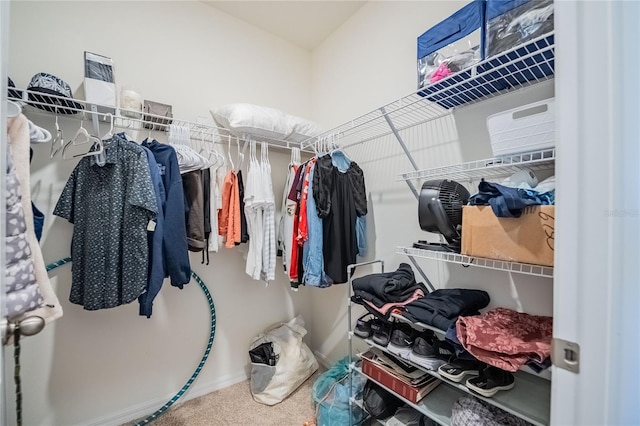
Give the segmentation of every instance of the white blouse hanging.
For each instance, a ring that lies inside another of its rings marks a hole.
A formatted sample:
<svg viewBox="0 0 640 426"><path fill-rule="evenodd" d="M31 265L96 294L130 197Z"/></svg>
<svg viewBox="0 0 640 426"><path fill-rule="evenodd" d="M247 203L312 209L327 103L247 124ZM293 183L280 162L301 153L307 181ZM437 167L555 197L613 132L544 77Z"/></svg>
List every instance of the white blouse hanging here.
<svg viewBox="0 0 640 426"><path fill-rule="evenodd" d="M256 141L250 141L250 157L244 200L245 205L244 207L247 224L247 230L249 234L249 252L248 250L245 272L255 280L261 279L261 272L263 268L262 257L264 235L263 226L263 209L265 202L265 197L261 181L262 179L261 166L256 157Z"/></svg>
<svg viewBox="0 0 640 426"><path fill-rule="evenodd" d="M263 257L262 264L263 278L267 281L271 281L275 279L276 250L276 233L275 210L275 199L273 189L271 171L271 167L268 156L268 144L263 143L261 147L261 152L262 156L261 160L262 184L265 197L263 220L264 240L262 253Z"/></svg>

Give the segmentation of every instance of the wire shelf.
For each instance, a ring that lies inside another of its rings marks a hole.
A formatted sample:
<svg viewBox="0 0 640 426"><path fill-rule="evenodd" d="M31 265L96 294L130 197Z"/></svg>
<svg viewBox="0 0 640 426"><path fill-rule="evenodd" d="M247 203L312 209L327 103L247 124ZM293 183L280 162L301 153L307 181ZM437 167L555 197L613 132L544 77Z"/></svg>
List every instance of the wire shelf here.
<svg viewBox="0 0 640 426"><path fill-rule="evenodd" d="M414 322L403 316L397 313L391 313L390 317L400 322L406 323L415 326L424 330L430 330L439 336L444 338L446 331L430 325L420 322ZM370 342L374 345L376 343Z"/></svg>
<svg viewBox="0 0 640 426"><path fill-rule="evenodd" d="M415 403L398 394L378 380L365 374L360 367L354 367L353 370L390 392L396 397L408 405L431 419L440 425L446 426L451 424L451 420L452 408L454 404L461 396L465 395L465 393L454 387L441 384L427 394L419 401Z"/></svg>
<svg viewBox="0 0 640 426"><path fill-rule="evenodd" d="M487 403L502 409L524 420L537 426L544 426L550 424L550 400L551 382L539 376L520 371L513 373L516 384L514 388L505 392L499 392L494 396L489 398L475 393L462 383L454 382L442 376L436 371L430 370L406 358L401 357L402 361L444 382L444 384L455 388L482 400ZM369 347L373 347L385 353L398 357L393 352L389 351L387 347L376 344L370 339L363 339Z"/></svg>
<svg viewBox="0 0 640 426"><path fill-rule="evenodd" d="M87 101L21 89L11 88L9 100L22 104L24 109L31 113L54 115L90 122L93 116L97 117L98 121L102 123L110 123L113 117L114 128L122 130L155 131L167 132L171 125L189 128L190 140L214 143L222 143L238 139L243 141L252 140L266 143L277 148L289 149L294 148L300 148L301 143L250 134L236 134L228 129L207 124L156 115L144 112L126 110L117 107L102 105L92 104ZM310 147L305 151L314 152Z"/></svg>
<svg viewBox="0 0 640 426"><path fill-rule="evenodd" d="M537 276L549 278L553 278L553 267L512 262L505 261L501 260L473 257L456 253L435 251L398 246L395 253L416 257L442 261L459 264L467 266L472 266Z"/></svg>
<svg viewBox="0 0 640 426"><path fill-rule="evenodd" d="M550 169L554 167L556 156L555 148L551 148L523 153L510 155L458 164L404 173L398 176L396 180L431 179L450 179L460 181L470 181L490 177L504 177L509 176L523 167L526 167L534 171Z"/></svg>
<svg viewBox="0 0 640 426"><path fill-rule="evenodd" d="M454 108L474 104L503 94L539 83L553 78L555 62L554 37L553 32L530 41L494 57L482 61L470 68L459 72L420 90L352 120L321 134L319 138L332 134L338 134L343 147L372 140L391 134L387 118L393 123L398 131L404 130L449 115ZM310 138L302 143L303 147L311 146L318 138Z"/></svg>

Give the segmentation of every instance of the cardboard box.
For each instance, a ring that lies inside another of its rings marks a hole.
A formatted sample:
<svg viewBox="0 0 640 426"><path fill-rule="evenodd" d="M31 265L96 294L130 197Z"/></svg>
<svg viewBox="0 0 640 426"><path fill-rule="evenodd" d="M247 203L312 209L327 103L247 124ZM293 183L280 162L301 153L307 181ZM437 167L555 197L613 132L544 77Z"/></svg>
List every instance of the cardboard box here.
<svg viewBox="0 0 640 426"><path fill-rule="evenodd" d="M464 206L462 222L462 242L461 253L470 256L547 266L554 266L554 226L555 206L538 206L526 208L520 218L500 218L496 217L490 206Z"/></svg>
<svg viewBox="0 0 640 426"><path fill-rule="evenodd" d="M420 387L412 386L384 369L380 366L368 359L362 358L362 372L367 376L382 384L397 394L412 402L417 403L440 384L441 380L434 378L434 380Z"/></svg>

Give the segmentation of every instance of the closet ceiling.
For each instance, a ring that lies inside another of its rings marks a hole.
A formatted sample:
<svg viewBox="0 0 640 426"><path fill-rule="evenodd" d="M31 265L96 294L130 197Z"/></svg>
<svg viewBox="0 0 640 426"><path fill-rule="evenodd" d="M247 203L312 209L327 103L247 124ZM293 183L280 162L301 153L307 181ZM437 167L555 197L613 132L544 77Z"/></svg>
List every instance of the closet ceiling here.
<svg viewBox="0 0 640 426"><path fill-rule="evenodd" d="M266 31L281 37L307 50L311 50L316 47L360 8L366 1L351 1L347 0L333 1L267 1L203 1L207 4Z"/></svg>

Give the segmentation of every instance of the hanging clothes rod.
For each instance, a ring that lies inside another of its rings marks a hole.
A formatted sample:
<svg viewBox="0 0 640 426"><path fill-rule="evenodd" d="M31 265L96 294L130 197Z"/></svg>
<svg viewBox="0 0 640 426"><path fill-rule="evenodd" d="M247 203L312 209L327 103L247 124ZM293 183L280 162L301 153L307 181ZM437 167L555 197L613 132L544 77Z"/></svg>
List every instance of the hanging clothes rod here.
<svg viewBox="0 0 640 426"><path fill-rule="evenodd" d="M95 123L110 123L113 118L113 127L117 129L145 132L168 132L171 125L189 128L189 139L198 142L202 142L226 144L227 140L231 138L244 142L251 140L265 143L277 149L286 149L301 148L301 143L271 138L247 133L236 135L228 129L216 126L142 112L127 110L109 106L92 104L82 100L12 88L14 92L20 93L20 97L10 97L11 100L23 103L29 113L34 113L80 120L91 120ZM312 149L308 147L300 150L311 153Z"/></svg>

